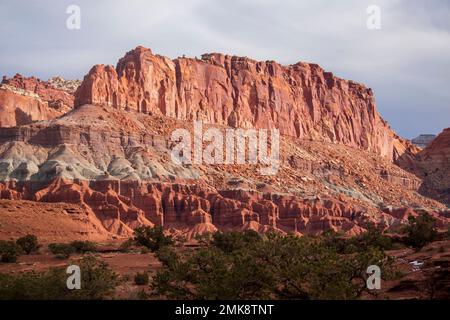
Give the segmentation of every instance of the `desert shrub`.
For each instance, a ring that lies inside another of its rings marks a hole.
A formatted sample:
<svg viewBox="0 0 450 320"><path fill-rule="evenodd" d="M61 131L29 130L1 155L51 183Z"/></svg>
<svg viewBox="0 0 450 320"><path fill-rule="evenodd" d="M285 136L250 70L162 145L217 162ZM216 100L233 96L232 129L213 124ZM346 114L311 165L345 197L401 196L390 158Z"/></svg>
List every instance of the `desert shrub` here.
<svg viewBox="0 0 450 320"><path fill-rule="evenodd" d="M150 297L149 296L146 292L145 290L143 290L139 291L136 295L136 299L139 300L146 300Z"/></svg>
<svg viewBox="0 0 450 320"><path fill-rule="evenodd" d="M64 268L54 268L44 272L28 272L15 275L5 274L0 274L0 300L44 300L48 299L63 300L71 299L90 300L88 299L98 300L110 297L117 283L117 275L103 262L101 262L92 257L85 257L77 263L80 267L81 273L81 290L69 290L66 285L67 275Z"/></svg>
<svg viewBox="0 0 450 320"><path fill-rule="evenodd" d="M149 277L147 273L146 272L140 273L139 272L135 275L134 280L135 284L138 285L145 285L149 284Z"/></svg>
<svg viewBox="0 0 450 320"><path fill-rule="evenodd" d="M152 227L146 226L142 226L134 229L134 241L139 245L145 246L152 252L158 251L161 247L172 245L175 243L171 237L165 235L161 226Z"/></svg>
<svg viewBox="0 0 450 320"><path fill-rule="evenodd" d="M438 233L435 226L436 220L431 216L427 212L417 217L410 216L408 219L408 224L405 228L404 231L406 235L405 242L408 245L418 250L419 250L432 241L436 240Z"/></svg>
<svg viewBox="0 0 450 320"><path fill-rule="evenodd" d="M450 270L447 268L437 269L433 268L433 269L425 271L424 274L423 290L428 296L428 300L446 300L450 299L450 284L448 280L450 277Z"/></svg>
<svg viewBox="0 0 450 320"><path fill-rule="evenodd" d="M336 232L333 230L327 230L327 231L320 235L320 240L321 238L323 244L328 247L331 248L337 252L341 253L348 252L355 252L358 250L355 244L350 241L348 240L350 239L345 238L343 234ZM357 241L352 241L355 242Z"/></svg>
<svg viewBox="0 0 450 320"><path fill-rule="evenodd" d="M381 267L383 276L389 275L391 261L380 248L370 247L366 250L348 254L340 253L319 238L284 236L273 234L258 238L242 234L234 234L228 238L220 238L219 245L204 247L199 249L177 253L170 247L163 248L156 253L163 266L152 280L151 286L155 294L165 296L171 299L356 299L366 290L367 266L375 264ZM246 243L245 246L235 246L236 243Z"/></svg>
<svg viewBox="0 0 450 320"><path fill-rule="evenodd" d="M85 256L79 263L81 274L81 290L73 290L73 298L85 300L85 299L92 300L100 300L111 296L114 292L114 290L118 283L118 276L105 262L98 260L92 256Z"/></svg>
<svg viewBox="0 0 450 320"><path fill-rule="evenodd" d="M70 243L70 247L71 245L77 253L80 253L93 252L97 251L97 246L95 243L88 241L74 241Z"/></svg>
<svg viewBox="0 0 450 320"><path fill-rule="evenodd" d="M211 244L217 248L225 252L229 253L240 249L248 245L258 241L262 240L261 236L255 231L251 230L247 230L243 232L227 232L225 233L221 232L217 232L213 234Z"/></svg>
<svg viewBox="0 0 450 320"><path fill-rule="evenodd" d="M334 249L339 253L353 253L366 251L370 248L376 248L380 250L390 250L394 248L394 244L392 240L388 237L382 234L383 233L372 224L367 225L367 231L359 235L349 238L345 237L342 235L331 230L326 232L322 235L320 237L324 244Z"/></svg>
<svg viewBox="0 0 450 320"><path fill-rule="evenodd" d="M19 238L16 240L16 244L21 247L23 251L27 254L33 253L38 251L40 246L39 246L37 237L34 235L26 235L26 236Z"/></svg>
<svg viewBox="0 0 450 320"><path fill-rule="evenodd" d="M182 235L178 235L174 237L173 238L174 244L176 244L178 246L183 246L188 240L187 236L180 234Z"/></svg>
<svg viewBox="0 0 450 320"><path fill-rule="evenodd" d="M119 251L124 252L129 252L130 248L134 245L134 240L132 239L128 239L122 243L121 244L119 248Z"/></svg>
<svg viewBox="0 0 450 320"><path fill-rule="evenodd" d="M144 254L148 254L149 253L149 249L146 247L142 247L141 250L141 252L139 253Z"/></svg>
<svg viewBox="0 0 450 320"><path fill-rule="evenodd" d="M12 274L0 274L0 300L13 300L36 299L51 299L53 295L53 292L58 291L62 288L64 273L52 269L44 273L28 272L24 273L20 273L16 275ZM60 281L60 286L54 286L54 284L58 284Z"/></svg>
<svg viewBox="0 0 450 320"><path fill-rule="evenodd" d="M48 246L50 251L58 257L66 259L66 258L70 257L71 254L76 253L82 253L93 252L97 251L97 246L95 243L88 241L73 241L69 244L59 243L53 243Z"/></svg>
<svg viewBox="0 0 450 320"><path fill-rule="evenodd" d="M194 239L199 243L197 244L204 245L210 245L212 241L213 237L213 233L207 232L206 233L196 234L194 237Z"/></svg>
<svg viewBox="0 0 450 320"><path fill-rule="evenodd" d="M52 243L48 245L49 250L57 257L62 259L66 259L70 257L70 255L71 255L76 252L76 250L73 246L69 244L59 243Z"/></svg>
<svg viewBox="0 0 450 320"><path fill-rule="evenodd" d="M377 248L381 250L389 250L393 248L393 244L392 239L382 234L383 233L372 224L368 224L367 231L355 237L353 242L359 249L363 251L368 249L369 247L373 247Z"/></svg>
<svg viewBox="0 0 450 320"><path fill-rule="evenodd" d="M16 262L19 255L23 253L21 247L17 245L14 241L2 241L4 240L0 241L0 258L1 262L8 263L12 263Z"/></svg>

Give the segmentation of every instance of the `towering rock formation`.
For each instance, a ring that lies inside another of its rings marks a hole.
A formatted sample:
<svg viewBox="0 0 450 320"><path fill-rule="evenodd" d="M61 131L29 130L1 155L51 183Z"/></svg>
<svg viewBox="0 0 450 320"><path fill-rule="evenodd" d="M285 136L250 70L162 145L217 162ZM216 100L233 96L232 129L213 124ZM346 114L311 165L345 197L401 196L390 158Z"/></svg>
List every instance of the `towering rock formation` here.
<svg viewBox="0 0 450 320"><path fill-rule="evenodd" d="M119 60L116 69L112 66L96 65L90 71L76 93L75 106L87 104L105 105L144 113L159 114L183 120L194 120L201 119L206 122L244 128L279 128L282 134L299 138L337 142L371 151L393 160L412 150L410 144L398 137L377 112L372 90L358 83L337 78L316 64L298 63L286 67L272 61L259 62L246 58L217 54L204 54L201 59L183 58L173 59L153 54L151 50L143 47L137 47Z"/></svg>

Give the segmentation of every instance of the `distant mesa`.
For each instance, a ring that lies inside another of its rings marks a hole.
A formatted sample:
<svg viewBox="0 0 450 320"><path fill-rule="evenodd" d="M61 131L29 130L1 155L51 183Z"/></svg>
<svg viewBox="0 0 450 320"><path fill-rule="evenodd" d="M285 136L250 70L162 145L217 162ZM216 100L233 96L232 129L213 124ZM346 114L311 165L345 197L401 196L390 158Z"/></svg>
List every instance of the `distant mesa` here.
<svg viewBox="0 0 450 320"><path fill-rule="evenodd" d="M421 148L424 148L428 146L436 137L436 135L432 134L422 134L411 140L412 143L417 146Z"/></svg>

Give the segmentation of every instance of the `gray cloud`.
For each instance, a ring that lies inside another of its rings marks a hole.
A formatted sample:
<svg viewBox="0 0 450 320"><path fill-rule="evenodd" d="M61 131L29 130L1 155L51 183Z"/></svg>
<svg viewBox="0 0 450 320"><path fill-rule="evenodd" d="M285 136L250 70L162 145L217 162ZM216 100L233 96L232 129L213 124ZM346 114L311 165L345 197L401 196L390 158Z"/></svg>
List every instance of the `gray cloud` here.
<svg viewBox="0 0 450 320"><path fill-rule="evenodd" d="M421 1L417 0L345 0L341 1L255 0L183 0L147 1L140 0L116 1L107 0L93 1L52 1L48 0L0 2L0 29L2 48L0 52L0 72L10 76L17 72L27 75L35 75L45 79L56 74L69 78L81 78L94 63L114 63L127 51L138 45L150 47L155 52L175 58L181 55L196 56L213 51L246 56L263 60L274 60L287 64L303 61L318 63L338 76L362 82L374 90L380 112L401 135L412 137L421 133L437 133L450 125L450 71L450 5L448 0ZM79 4L82 15L82 30L68 31L64 25L67 18L66 9L69 4ZM382 30L370 31L366 28L366 8L371 4L378 4L382 11Z"/></svg>

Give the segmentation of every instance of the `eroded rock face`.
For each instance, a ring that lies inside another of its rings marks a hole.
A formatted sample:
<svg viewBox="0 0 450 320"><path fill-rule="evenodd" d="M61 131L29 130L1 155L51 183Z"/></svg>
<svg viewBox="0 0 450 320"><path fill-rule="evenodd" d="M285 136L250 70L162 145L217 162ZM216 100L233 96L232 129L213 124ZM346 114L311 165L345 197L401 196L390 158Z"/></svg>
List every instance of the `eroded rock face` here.
<svg viewBox="0 0 450 320"><path fill-rule="evenodd" d="M117 67L100 65L95 65L85 77L83 82L76 92L75 106L90 104L104 105L151 114L160 114L183 120L194 120L201 119L206 122L234 127L279 128L282 134L300 138L337 142L371 151L393 160L412 150L407 142L397 136L377 112L372 91L360 84L338 78L315 64L299 63L285 67L273 61L258 62L247 58L217 54L204 54L201 59L183 58L173 59L153 54L151 50L143 47L137 47L119 60Z"/></svg>
<svg viewBox="0 0 450 320"><path fill-rule="evenodd" d="M73 94L79 85L79 81L67 81L60 77L53 77L47 82L34 77L24 77L19 74L17 74L12 78L3 77L2 84L21 90L38 95L41 99L49 104L49 107L56 109L72 109L74 104L74 98Z"/></svg>
<svg viewBox="0 0 450 320"><path fill-rule="evenodd" d="M239 230L252 229L259 232L277 231L282 233L289 232L300 234L316 235L328 230L341 231L351 235L363 232L369 223L374 223L382 228L395 227L407 221L408 216L421 213L410 208L389 209L375 217L368 214L366 208L334 198L301 199L295 196L236 189L232 190L217 190L202 184L154 183L131 181L70 181L62 179L56 179L44 187L32 182L22 183L9 182L0 183L0 199L21 200L31 200L41 202L78 204L85 209L88 217L91 221L99 221L107 232L122 236L131 236L135 227L142 225L160 225L170 228L175 228L191 236L204 232L219 230ZM449 223L450 212L432 212L442 227Z"/></svg>
<svg viewBox="0 0 450 320"><path fill-rule="evenodd" d="M39 98L39 96L21 91L15 89L4 85L0 85L0 127L14 127L20 125L31 123L37 120L45 120L53 118L61 114L60 112L48 107L48 104Z"/></svg>
<svg viewBox="0 0 450 320"><path fill-rule="evenodd" d="M447 128L430 143L423 151L419 153L415 164L416 172L423 177L424 182L421 188L424 193L429 195L450 205L450 128Z"/></svg>
<svg viewBox="0 0 450 320"><path fill-rule="evenodd" d="M62 84L58 89L49 82L42 81L34 77L26 78L18 74L11 78L4 77L0 86L0 127L12 127L20 125L28 124L34 121L43 120L48 120L62 115L72 109L74 101L73 90L67 89L63 86L61 81L56 81L51 82Z"/></svg>

